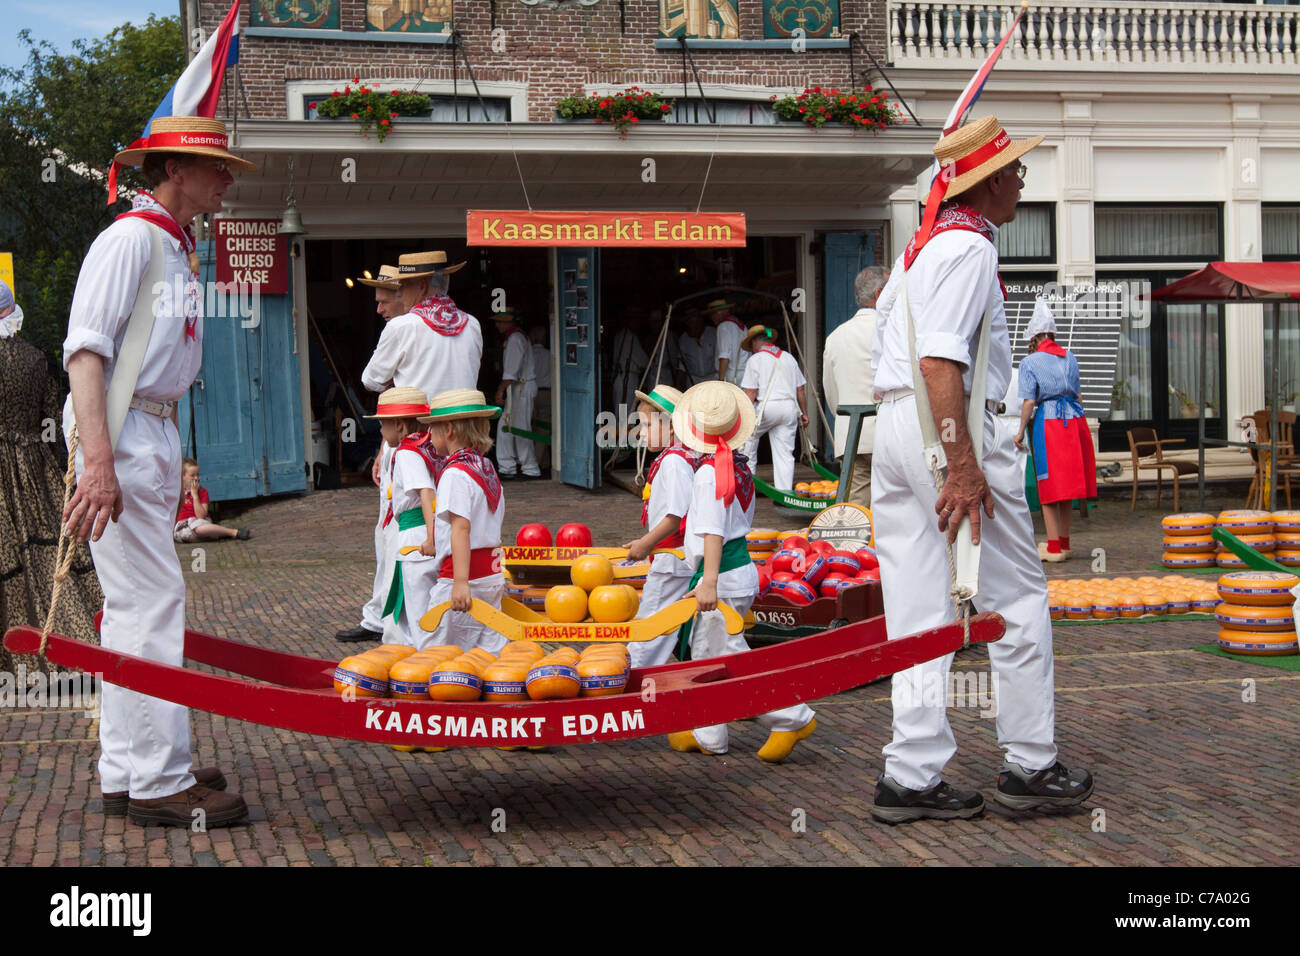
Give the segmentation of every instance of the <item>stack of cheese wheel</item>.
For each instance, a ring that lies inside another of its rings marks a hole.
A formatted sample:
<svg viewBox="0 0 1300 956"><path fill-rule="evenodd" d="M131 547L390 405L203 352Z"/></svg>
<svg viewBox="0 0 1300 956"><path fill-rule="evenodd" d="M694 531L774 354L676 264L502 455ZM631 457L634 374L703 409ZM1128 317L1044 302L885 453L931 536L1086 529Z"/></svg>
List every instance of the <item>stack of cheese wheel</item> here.
<svg viewBox="0 0 1300 956"><path fill-rule="evenodd" d="M630 658L625 645L616 643L591 644L582 652L576 665L581 697L609 696L622 693L626 687L630 670Z"/></svg>
<svg viewBox="0 0 1300 956"><path fill-rule="evenodd" d="M525 687L528 698L535 700L566 699L578 697L581 688L577 666L580 654L571 647L563 646L539 659L530 667L525 676Z"/></svg>
<svg viewBox="0 0 1300 956"><path fill-rule="evenodd" d="M766 528L754 528L746 536L747 548L751 558L756 564L767 560L779 547L781 539L778 531Z"/></svg>
<svg viewBox="0 0 1300 956"><path fill-rule="evenodd" d="M1095 620L1134 619L1186 613L1212 611L1218 600L1214 582L1188 575L1152 576L1134 578L1124 577L1083 579L1073 578L1053 578L1048 581L1049 608L1052 620Z"/></svg>
<svg viewBox="0 0 1300 956"><path fill-rule="evenodd" d="M575 623L591 620L606 623L619 623L633 620L639 607L640 595L636 587L623 581L615 583L613 563L606 557L595 554L587 554L576 559L570 567L571 585L557 585L548 589L543 603L547 617L555 623Z"/></svg>
<svg viewBox="0 0 1300 956"><path fill-rule="evenodd" d="M1215 566L1215 540L1210 536L1216 522L1214 516L1207 513L1183 513L1168 515L1162 519L1163 543L1163 565L1169 569L1208 567Z"/></svg>
<svg viewBox="0 0 1300 956"><path fill-rule="evenodd" d="M475 701L481 698L483 686L483 670L496 659L489 652L476 648L436 664L430 674L428 686L428 696L435 700L456 702Z"/></svg>
<svg viewBox="0 0 1300 956"><path fill-rule="evenodd" d="M389 671L392 667L417 652L414 647L406 645L383 644L378 647L344 659L336 667L333 679L334 688L341 694L358 697L381 698L388 697L390 693Z"/></svg>
<svg viewBox="0 0 1300 956"><path fill-rule="evenodd" d="M550 588L533 586L524 586L507 583L507 595L526 606L536 609L544 609L546 596Z"/></svg>
<svg viewBox="0 0 1300 956"><path fill-rule="evenodd" d="M1260 510L1225 510L1218 515L1217 525L1257 551L1271 555L1275 548L1273 518L1269 512ZM1224 568L1246 568L1245 562L1220 543L1216 555L1218 566Z"/></svg>
<svg viewBox="0 0 1300 956"><path fill-rule="evenodd" d="M1216 608L1215 615L1221 627L1218 638L1219 647L1229 653L1254 656L1279 656L1297 653L1298 647L1293 611L1294 598L1291 589L1300 584L1300 577L1285 572L1248 570L1226 574L1220 577L1218 589L1222 601Z"/></svg>
<svg viewBox="0 0 1300 956"><path fill-rule="evenodd" d="M405 657L392 666L389 673L390 696L400 699L429 699L429 682L434 669L439 664L459 656L464 652L456 645L435 645Z"/></svg>
<svg viewBox="0 0 1300 956"><path fill-rule="evenodd" d="M497 702L528 700L526 681L529 670L546 655L540 644L530 641L515 641L507 645L496 659L483 670L483 700Z"/></svg>
<svg viewBox="0 0 1300 956"><path fill-rule="evenodd" d="M1300 511L1274 511L1271 516L1274 523L1273 533L1275 548L1272 558L1282 564L1291 567L1300 567Z"/></svg>

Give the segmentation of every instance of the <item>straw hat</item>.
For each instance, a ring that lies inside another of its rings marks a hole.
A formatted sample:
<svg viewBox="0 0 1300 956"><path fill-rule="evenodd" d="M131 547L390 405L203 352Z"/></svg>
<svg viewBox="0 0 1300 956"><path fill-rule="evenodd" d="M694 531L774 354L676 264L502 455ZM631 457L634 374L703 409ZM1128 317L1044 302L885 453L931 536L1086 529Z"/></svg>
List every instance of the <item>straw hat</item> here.
<svg viewBox="0 0 1300 956"><path fill-rule="evenodd" d="M460 419L495 418L503 411L500 407L488 405L482 391L471 389L454 389L439 393L433 397L429 404L428 414L419 419L422 424L450 421Z"/></svg>
<svg viewBox="0 0 1300 956"><path fill-rule="evenodd" d="M498 312L494 312L491 316L492 321L509 323L513 325L520 325L520 321L518 316L513 310L508 309Z"/></svg>
<svg viewBox="0 0 1300 956"><path fill-rule="evenodd" d="M425 393L418 389L410 387L393 387L380 394L375 415L363 416L370 419L394 419L417 418L428 413L429 403Z"/></svg>
<svg viewBox="0 0 1300 956"><path fill-rule="evenodd" d="M755 427L755 408L747 395L733 383L720 381L704 381L687 390L676 403L673 415L674 432L687 447L708 454L716 451L715 436L726 436L724 440L731 449L740 448L751 436Z"/></svg>
<svg viewBox="0 0 1300 956"><path fill-rule="evenodd" d="M401 280L429 277L438 274L452 274L465 266L465 261L450 266L446 265L448 259L445 251L435 250L435 251L412 253L399 256L398 274Z"/></svg>
<svg viewBox="0 0 1300 956"><path fill-rule="evenodd" d="M359 277L356 281L364 285L394 291L399 290L400 284L397 266L389 265L381 265L376 278L372 278L368 276Z"/></svg>
<svg viewBox="0 0 1300 956"><path fill-rule="evenodd" d="M950 200L999 170L1013 163L1042 142L1045 136L1040 135L1024 140L1012 141L995 116L986 116L966 124L940 140L932 150L943 169L939 175L950 178L942 199Z"/></svg>
<svg viewBox="0 0 1300 956"><path fill-rule="evenodd" d="M705 311L710 313L733 308L733 304L723 299L718 299L709 302L705 307Z"/></svg>
<svg viewBox="0 0 1300 956"><path fill-rule="evenodd" d="M1036 302L1035 308L1032 316L1024 333L1024 341L1029 342L1037 335L1045 333L1055 334L1057 330L1052 311L1044 297L1039 297Z"/></svg>
<svg viewBox="0 0 1300 956"><path fill-rule="evenodd" d="M634 393L638 400L649 404L660 411L670 415L674 413L675 408L682 398L682 392L671 386L663 384L656 384L648 394L638 390Z"/></svg>
<svg viewBox="0 0 1300 956"><path fill-rule="evenodd" d="M741 348L746 349L754 338L760 335L765 335L769 339L773 339L775 335L774 331L763 325L756 325L749 328L742 340Z"/></svg>
<svg viewBox="0 0 1300 956"><path fill-rule="evenodd" d="M254 163L228 152L228 137L225 123L214 118L183 116L167 116L152 118L147 136L137 140L115 155L114 163L124 166L140 166L147 154L161 152L200 155L224 160L232 172L256 172L258 168Z"/></svg>

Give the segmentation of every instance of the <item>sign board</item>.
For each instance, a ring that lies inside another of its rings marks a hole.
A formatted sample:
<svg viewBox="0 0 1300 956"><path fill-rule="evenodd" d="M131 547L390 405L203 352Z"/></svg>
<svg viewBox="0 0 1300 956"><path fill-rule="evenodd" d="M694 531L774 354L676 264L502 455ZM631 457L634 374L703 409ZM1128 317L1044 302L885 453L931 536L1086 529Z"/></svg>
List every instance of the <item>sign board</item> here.
<svg viewBox="0 0 1300 956"><path fill-rule="evenodd" d="M13 261L13 254L9 252L0 252L0 279L6 283L16 296Z"/></svg>
<svg viewBox="0 0 1300 956"><path fill-rule="evenodd" d="M743 247L747 241L745 213L638 212L523 210L471 210L467 211L467 246L596 247Z"/></svg>
<svg viewBox="0 0 1300 956"><path fill-rule="evenodd" d="M283 294L288 292L289 259L286 237L276 234L281 220L267 219L217 218L214 226L216 274L216 283L232 283L257 287L260 294Z"/></svg>
<svg viewBox="0 0 1300 956"><path fill-rule="evenodd" d="M852 551L862 547L874 545L874 534L870 509L848 502L827 506L811 523L807 535L810 541L825 540L839 549Z"/></svg>

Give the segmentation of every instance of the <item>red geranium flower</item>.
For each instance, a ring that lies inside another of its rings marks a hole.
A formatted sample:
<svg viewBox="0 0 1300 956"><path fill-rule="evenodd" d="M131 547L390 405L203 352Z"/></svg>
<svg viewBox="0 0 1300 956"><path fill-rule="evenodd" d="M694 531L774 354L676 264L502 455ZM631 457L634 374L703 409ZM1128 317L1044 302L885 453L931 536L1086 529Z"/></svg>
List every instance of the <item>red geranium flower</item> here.
<svg viewBox="0 0 1300 956"><path fill-rule="evenodd" d="M351 117L351 118L355 119L359 119L359 114L354 112Z"/></svg>
<svg viewBox="0 0 1300 956"><path fill-rule="evenodd" d="M309 104L309 109L314 110L317 108L317 103L313 102Z"/></svg>
<svg viewBox="0 0 1300 956"><path fill-rule="evenodd" d="M358 83L359 85L359 77L354 77L353 83Z"/></svg>

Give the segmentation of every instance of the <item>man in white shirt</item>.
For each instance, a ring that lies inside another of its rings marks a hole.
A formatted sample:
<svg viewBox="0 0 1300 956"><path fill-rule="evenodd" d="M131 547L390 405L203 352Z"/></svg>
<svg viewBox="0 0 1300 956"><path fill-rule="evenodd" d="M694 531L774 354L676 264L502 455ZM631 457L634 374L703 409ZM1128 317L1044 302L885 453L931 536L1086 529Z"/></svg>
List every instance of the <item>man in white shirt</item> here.
<svg viewBox="0 0 1300 956"><path fill-rule="evenodd" d="M759 438L768 434L773 462L773 488L789 491L793 489L794 465L794 449L798 426L806 426L809 420L806 411L805 377L792 355L776 346L776 329L757 325L750 328L742 341L742 348L751 354L740 385L757 410L756 428L744 448L744 454L754 466Z"/></svg>
<svg viewBox="0 0 1300 956"><path fill-rule="evenodd" d="M745 326L730 310L732 306L724 298L708 302L706 309L716 330L716 376L718 380L738 384L742 381L749 354L740 344L747 330Z"/></svg>
<svg viewBox="0 0 1300 956"><path fill-rule="evenodd" d="M703 381L715 379L717 374L716 348L717 334L714 326L706 324L704 317L701 313L693 311L687 316L686 329L679 338L679 348L689 379L688 388Z"/></svg>
<svg viewBox="0 0 1300 956"><path fill-rule="evenodd" d="M874 388L882 395L872 466L873 517L890 640L945 624L954 618L947 553L963 521L970 520L972 544L980 544L977 605L982 610L1000 613L1006 621L1006 636L988 647L998 691L997 736L1006 753L993 799L1014 810L1077 806L1092 794L1092 775L1061 765L1055 743L1052 636L1046 588L1015 449L996 421L996 407L1006 392L1011 369L1011 353L997 266L996 229L1014 218L1025 169L1017 160L1043 138L1012 142L995 118L983 117L945 136L934 149L945 170L936 178L922 226L894 267L878 303L878 322L873 344ZM884 749L885 769L877 783L872 816L884 822L972 817L984 809L980 793L953 789L940 774L957 749L943 701L952 654L896 674L893 679L893 741ZM926 459L915 389L925 388L947 478L938 492ZM982 323L989 322L989 349L982 393L970 395ZM967 402L984 403L979 457L967 424ZM910 348L913 337L921 380L914 379Z"/></svg>
<svg viewBox="0 0 1300 956"><path fill-rule="evenodd" d="M823 392L834 418L834 445L836 457L845 456L849 418L835 413L840 405L875 405L871 364L871 345L876 323L876 302L889 276L889 269L870 265L859 272L854 281L855 300L859 308L854 315L831 332L826 338L823 361ZM875 432L875 417L864 417L854 460L851 480L846 500L866 507L870 505L870 464Z"/></svg>
<svg viewBox="0 0 1300 956"><path fill-rule="evenodd" d="M147 136L115 156L114 165L142 165L151 190L138 193L130 211L117 218L92 244L83 263L72 302L63 353L71 389L64 411L64 435L77 435L77 487L62 516L68 530L89 544L105 597L100 643L107 649L177 667L184 666L185 585L172 538L181 483L181 443L176 424L176 404L193 382L201 366L203 333L202 296L191 221L198 214L219 212L234 171L256 171L256 166L227 152L225 124L215 119L177 116L152 119ZM247 808L240 796L222 793L227 783L219 768L192 768L188 708L104 682L101 691L99 772L106 816L125 816L135 823L190 827L200 816L208 827L232 825L247 817ZM118 374L135 377L129 407L118 406L110 385ZM139 351L129 329L144 328Z"/></svg>
<svg viewBox="0 0 1300 956"><path fill-rule="evenodd" d="M499 477L503 480L540 478L540 471L531 439L505 430L510 428L525 432L531 432L533 407L537 390L531 341L519 326L517 317L511 310L493 314L497 330L504 340L502 367L502 380L495 394L495 404L504 409L498 421L495 440Z"/></svg>

